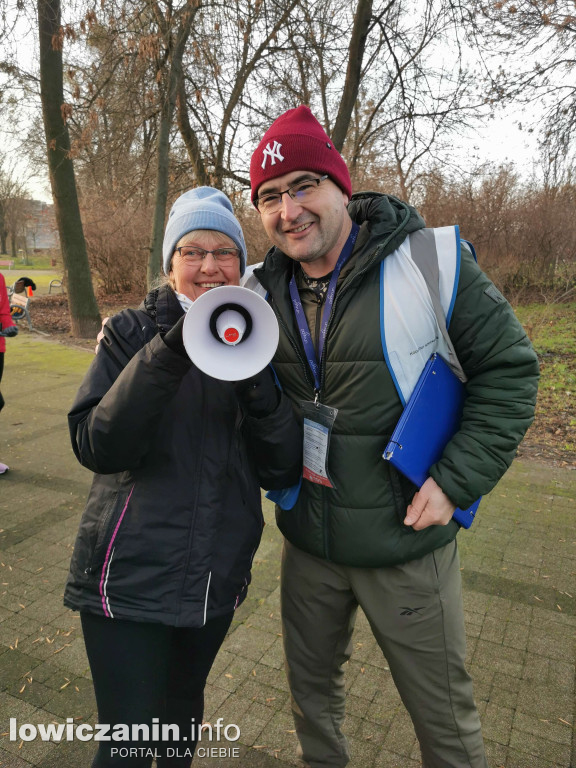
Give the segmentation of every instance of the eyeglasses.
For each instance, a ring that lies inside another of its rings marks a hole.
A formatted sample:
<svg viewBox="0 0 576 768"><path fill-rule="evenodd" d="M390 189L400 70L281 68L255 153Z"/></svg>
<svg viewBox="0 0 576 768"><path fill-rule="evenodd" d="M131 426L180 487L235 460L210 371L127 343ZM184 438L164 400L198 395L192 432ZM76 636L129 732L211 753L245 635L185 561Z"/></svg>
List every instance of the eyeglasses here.
<svg viewBox="0 0 576 768"><path fill-rule="evenodd" d="M181 246L173 249L178 252L181 258L186 265L198 265L204 260L207 254L212 254L214 260L220 264L229 264L239 257L240 251L236 248L220 248L213 250L207 250L194 246Z"/></svg>
<svg viewBox="0 0 576 768"><path fill-rule="evenodd" d="M287 194L299 204L304 204L310 201L315 197L320 183L329 178L327 174L317 178L307 179L292 185L284 191L265 194L255 200L256 206L261 213L266 214L277 212L282 207L282 195Z"/></svg>

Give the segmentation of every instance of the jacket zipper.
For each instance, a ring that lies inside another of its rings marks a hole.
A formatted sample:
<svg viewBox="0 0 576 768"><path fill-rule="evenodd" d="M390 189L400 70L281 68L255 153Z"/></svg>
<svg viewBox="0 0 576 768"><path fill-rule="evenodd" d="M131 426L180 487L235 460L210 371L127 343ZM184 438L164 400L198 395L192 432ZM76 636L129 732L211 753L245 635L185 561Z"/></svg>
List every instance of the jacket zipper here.
<svg viewBox="0 0 576 768"><path fill-rule="evenodd" d="M389 236L382 244L375 249L373 258L370 261L363 269L353 274L349 281L343 285L341 290L336 292L330 316L327 323L323 350L320 362L320 374L319 378L320 386L315 398L319 399L324 385L328 340L329 333L336 311L338 301L341 296L356 280L361 278L374 264L379 254L388 244L395 235L399 231L407 224L410 215L408 210L405 217L399 226ZM328 529L328 525L330 514L329 507L326 501L326 494L322 487L321 491L323 519L324 523L324 543L326 559L330 561L330 553Z"/></svg>
<svg viewBox="0 0 576 768"><path fill-rule="evenodd" d="M410 217L410 213L408 210L405 217L398 227L392 232L386 240L375 249L374 254L370 261L364 268L353 274L348 282L343 285L341 290L335 294L332 311L327 323L324 349L320 363L320 388L319 392L321 392L324 383L326 354L327 342L330 328L334 318L338 301L341 296L356 280L360 278L370 269L374 266L379 254L389 243L398 232L405 227Z"/></svg>
<svg viewBox="0 0 576 768"><path fill-rule="evenodd" d="M322 319L322 309L324 302L320 296L317 296L316 322L315 327L315 348L317 352L319 345L320 340L319 338L320 334L320 330Z"/></svg>
<svg viewBox="0 0 576 768"><path fill-rule="evenodd" d="M104 551L104 560L109 542L109 526L116 508L116 504L119 494L118 490L113 493L113 496L99 525L99 533L88 567L85 568L84 573L89 575L97 571L98 567L99 556L102 550Z"/></svg>
<svg viewBox="0 0 576 768"><path fill-rule="evenodd" d="M325 375L325 363L327 355L327 342L329 333L335 313L337 304L342 291L346 291L355 280L363 276L373 265L378 255L407 223L411 213L407 210L404 218L400 224L381 245L375 249L374 256L364 268L353 275L348 283L343 286L340 292L335 295L331 313L327 323L324 347L320 363L320 388L316 390L314 382L311 381L308 367L303 359L299 349L283 321L279 309L275 313L279 323L294 350L303 370L306 381L312 388L315 394L315 402L319 400L324 383ZM324 490L320 488L322 502L324 543L326 560L330 560L330 553L328 533L328 524L329 511ZM269 291L270 304L276 304L275 300Z"/></svg>
<svg viewBox="0 0 576 768"><path fill-rule="evenodd" d="M283 329L288 340L293 348L302 367L307 382L311 385L315 395L315 401L319 400L320 393L323 387L325 372L325 362L327 354L327 345L328 333L331 326L338 300L340 294L337 293L334 299L332 310L327 326L324 347L320 364L320 387L317 391L314 384L311 380L307 365L301 356L300 351L297 345L280 316L279 310L275 313L279 323ZM323 534L325 555L325 559L330 560L330 552L328 530L329 517L330 517L328 505L326 501L326 495L322 486L320 490L321 495L323 526ZM373 266L373 258L366 267L357 273L353 275L348 284L342 287L344 293L354 281L359 278ZM393 233L388 240L376 249L374 255L375 259L380 250L385 247L389 239L393 237L395 233ZM318 347L318 330L319 324L317 321L315 335L316 337L316 350ZM319 315L321 318L321 304L317 309L317 320ZM271 303L274 304L275 300L270 296Z"/></svg>
<svg viewBox="0 0 576 768"><path fill-rule="evenodd" d="M316 391L315 384L311 381L308 366L304 360L296 343L282 319L278 310L275 313L279 323L284 331L286 337L289 341L301 365L306 380L314 392L316 401L318 399L319 391ZM321 490L322 497L323 524L325 548L325 556L329 561L329 551L327 531L328 527L326 519L328 515L324 492ZM276 303L273 297L270 294L270 301L273 306ZM316 331L316 350L318 347L318 329ZM317 312L321 317L321 305L319 305ZM320 326L317 321L316 330Z"/></svg>
<svg viewBox="0 0 576 768"><path fill-rule="evenodd" d="M180 615L183 598L183 594L191 557L192 542L198 511L198 500L201 482L196 482L195 493L193 507L193 518L190 524L184 572L183 571L182 580L179 592L178 606L178 615ZM200 475L200 469L202 465L204 453L204 441L206 429L206 419L203 417L200 439L200 443L201 448L197 466L198 470L198 478ZM202 391L204 401L204 385L201 377L200 384ZM209 587L211 576L211 570L209 576L208 587ZM207 603L207 592L206 597L205 612Z"/></svg>

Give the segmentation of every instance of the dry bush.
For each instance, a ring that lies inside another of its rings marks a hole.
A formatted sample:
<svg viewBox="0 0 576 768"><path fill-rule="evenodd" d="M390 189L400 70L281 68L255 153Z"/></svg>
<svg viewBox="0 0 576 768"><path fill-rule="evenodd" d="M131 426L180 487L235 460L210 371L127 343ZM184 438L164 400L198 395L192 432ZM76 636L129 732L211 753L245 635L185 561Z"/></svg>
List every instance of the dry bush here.
<svg viewBox="0 0 576 768"><path fill-rule="evenodd" d="M547 188L534 182L521 183L508 165L497 168L485 166L477 170L476 177L455 181L448 181L439 174L430 177L421 208L429 227L459 223L461 236L474 244L480 264L507 297L514 303L524 300L538 299L547 301L569 296L576 289L576 221L574 215L576 199L576 187L570 184Z"/></svg>
<svg viewBox="0 0 576 768"><path fill-rule="evenodd" d="M242 227L247 248L248 264L253 264L261 262L270 248L271 244L265 232L261 222L260 215L251 203L242 199L235 198L233 202L235 214L239 221Z"/></svg>
<svg viewBox="0 0 576 768"><path fill-rule="evenodd" d="M141 204L110 199L95 195L82 200L82 215L90 265L91 269L96 276L100 289L107 293L135 292L146 293L146 279L152 212Z"/></svg>

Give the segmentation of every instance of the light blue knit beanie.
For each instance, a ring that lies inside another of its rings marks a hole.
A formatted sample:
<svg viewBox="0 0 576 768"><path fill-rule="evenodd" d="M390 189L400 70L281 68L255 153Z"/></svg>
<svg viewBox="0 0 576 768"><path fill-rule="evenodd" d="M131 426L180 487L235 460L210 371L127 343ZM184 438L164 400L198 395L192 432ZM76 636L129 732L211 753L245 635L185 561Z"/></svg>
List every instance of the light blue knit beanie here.
<svg viewBox="0 0 576 768"><path fill-rule="evenodd" d="M165 274L169 275L171 259L178 241L186 234L195 230L216 230L230 237L240 251L240 275L244 274L247 258L246 247L241 226L233 213L232 205L228 197L221 191L211 187L203 186L188 191L181 195L174 203L170 212L164 235L163 246L163 266Z"/></svg>

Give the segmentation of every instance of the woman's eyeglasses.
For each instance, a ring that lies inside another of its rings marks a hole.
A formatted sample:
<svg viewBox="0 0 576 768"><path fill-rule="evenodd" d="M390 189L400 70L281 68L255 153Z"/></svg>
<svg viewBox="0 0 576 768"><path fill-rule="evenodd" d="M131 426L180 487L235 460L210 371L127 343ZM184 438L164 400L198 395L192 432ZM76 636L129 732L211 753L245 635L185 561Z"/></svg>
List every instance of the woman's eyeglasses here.
<svg viewBox="0 0 576 768"><path fill-rule="evenodd" d="M207 250L194 246L179 246L174 249L185 263L191 265L197 265L203 261L207 254L211 254L215 260L220 264L227 264L233 262L233 260L239 257L240 251L236 248L220 248L213 250Z"/></svg>

